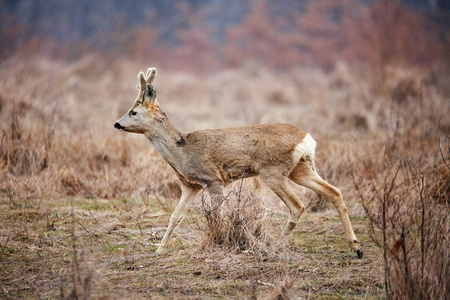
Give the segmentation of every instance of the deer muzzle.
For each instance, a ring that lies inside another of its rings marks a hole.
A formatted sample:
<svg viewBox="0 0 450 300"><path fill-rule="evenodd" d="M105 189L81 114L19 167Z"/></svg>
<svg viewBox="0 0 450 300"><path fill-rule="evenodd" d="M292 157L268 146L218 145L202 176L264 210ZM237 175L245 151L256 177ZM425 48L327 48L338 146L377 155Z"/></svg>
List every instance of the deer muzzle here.
<svg viewBox="0 0 450 300"><path fill-rule="evenodd" d="M124 130L124 128L121 124L120 126L120 123L116 122L114 125L114 129L115 128L119 130Z"/></svg>

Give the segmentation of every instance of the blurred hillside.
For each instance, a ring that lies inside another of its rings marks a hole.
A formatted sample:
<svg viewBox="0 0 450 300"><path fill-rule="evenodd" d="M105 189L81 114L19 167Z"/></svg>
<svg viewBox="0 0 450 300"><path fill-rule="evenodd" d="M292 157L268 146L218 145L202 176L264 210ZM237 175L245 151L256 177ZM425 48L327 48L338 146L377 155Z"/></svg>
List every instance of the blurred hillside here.
<svg viewBox="0 0 450 300"><path fill-rule="evenodd" d="M254 63L281 69L289 69L300 66L317 66L330 70L341 60L351 64L376 66L394 63L399 64L429 65L438 61L448 52L450 36L450 3L444 0L372 1L343 0L295 1L231 1L217 0L205 2L196 0L184 1L177 0L159 1L132 0L128 1L108 0L91 1L21 0L2 0L0 4L0 60L21 53L27 55L37 53L69 60L75 60L89 53L94 53L113 59L127 57L145 65L149 63L172 69L189 69L193 67L200 71L208 71Z"/></svg>

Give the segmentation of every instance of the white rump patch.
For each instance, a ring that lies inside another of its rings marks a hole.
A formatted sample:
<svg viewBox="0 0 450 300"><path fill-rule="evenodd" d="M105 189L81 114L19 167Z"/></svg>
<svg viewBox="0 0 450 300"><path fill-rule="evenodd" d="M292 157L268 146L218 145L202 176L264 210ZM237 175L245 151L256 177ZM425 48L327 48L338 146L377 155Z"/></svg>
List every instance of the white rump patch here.
<svg viewBox="0 0 450 300"><path fill-rule="evenodd" d="M304 138L300 143L295 146L293 153L293 160L295 165L297 164L303 155L307 155L314 156L315 152L316 145L316 141L313 139L309 133L307 133Z"/></svg>
<svg viewBox="0 0 450 300"><path fill-rule="evenodd" d="M305 137L303 141L303 143L304 141L306 146L305 148L305 152L304 154L313 156L315 155L316 141L312 138L310 134L308 132Z"/></svg>

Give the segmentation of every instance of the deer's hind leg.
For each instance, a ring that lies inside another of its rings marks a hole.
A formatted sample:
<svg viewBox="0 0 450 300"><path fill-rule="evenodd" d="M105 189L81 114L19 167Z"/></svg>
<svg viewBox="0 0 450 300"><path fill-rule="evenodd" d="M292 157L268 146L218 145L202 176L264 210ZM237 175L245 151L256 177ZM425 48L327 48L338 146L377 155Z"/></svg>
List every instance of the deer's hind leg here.
<svg viewBox="0 0 450 300"><path fill-rule="evenodd" d="M265 172L259 175L262 181L284 202L288 208L290 212L289 219L281 235L281 238L285 238L289 236L297 225L299 219L305 210L305 206L290 188L288 178L284 176L276 171L271 172Z"/></svg>
<svg viewBox="0 0 450 300"><path fill-rule="evenodd" d="M289 178L298 184L306 187L321 195L334 205L339 214L345 230L346 239L350 247L357 253L358 257L362 257L363 254L362 249L355 235L347 213L347 208L343 201L342 193L335 187L325 181L316 173L313 161L307 161L302 158L290 174Z"/></svg>

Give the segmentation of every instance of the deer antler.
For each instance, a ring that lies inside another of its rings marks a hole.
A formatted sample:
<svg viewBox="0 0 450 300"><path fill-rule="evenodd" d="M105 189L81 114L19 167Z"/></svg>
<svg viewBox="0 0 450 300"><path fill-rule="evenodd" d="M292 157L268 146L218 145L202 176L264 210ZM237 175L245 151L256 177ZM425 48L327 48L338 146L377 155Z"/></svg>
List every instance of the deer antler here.
<svg viewBox="0 0 450 300"><path fill-rule="evenodd" d="M155 68L148 68L146 75L147 83L147 85L151 85L155 79L157 74L157 69Z"/></svg>
<svg viewBox="0 0 450 300"><path fill-rule="evenodd" d="M155 79L157 74L157 72L156 68L149 67L145 75L141 70L137 76L139 84L137 86L138 89L141 90L145 90L146 86L147 85L151 85Z"/></svg>
<svg viewBox="0 0 450 300"><path fill-rule="evenodd" d="M146 85L146 81L145 76L143 72L139 72L138 76L137 77L139 84L137 86L138 89L141 90L145 89Z"/></svg>

